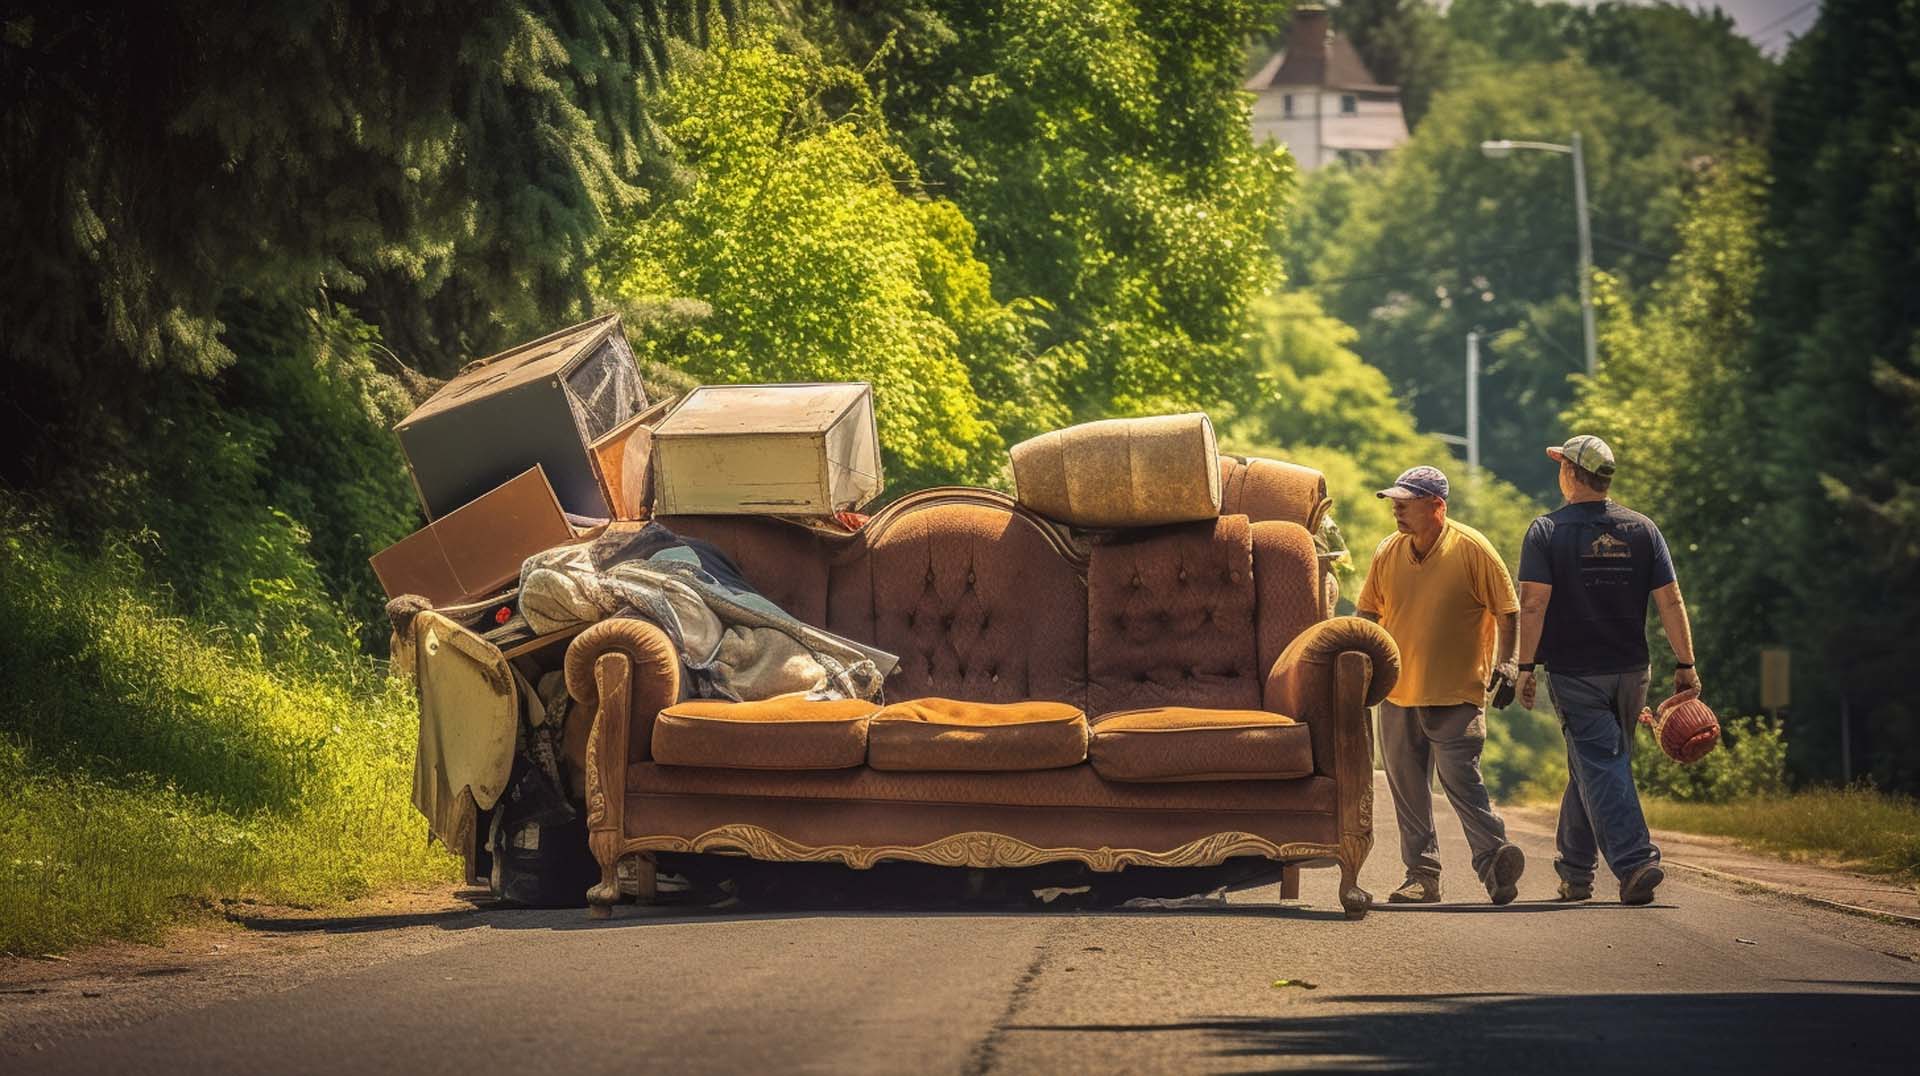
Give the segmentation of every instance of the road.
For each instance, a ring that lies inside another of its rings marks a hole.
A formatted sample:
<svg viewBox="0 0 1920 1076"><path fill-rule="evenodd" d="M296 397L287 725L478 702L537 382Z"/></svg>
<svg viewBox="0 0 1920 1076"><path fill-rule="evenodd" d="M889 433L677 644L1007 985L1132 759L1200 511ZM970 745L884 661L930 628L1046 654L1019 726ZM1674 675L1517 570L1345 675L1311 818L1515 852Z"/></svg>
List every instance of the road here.
<svg viewBox="0 0 1920 1076"><path fill-rule="evenodd" d="M1270 1071L1351 1067L1369 1071L1600 1072L1912 1071L1920 1017L1920 933L1673 873L1652 908L1624 908L1607 897L1585 905L1552 904L1551 840L1542 830L1515 830L1531 861L1516 905L1493 909L1470 879L1457 823L1441 810L1449 904L1414 908L1380 907L1360 923L1339 917L1332 870L1307 872L1300 906L1279 903L1276 886L1240 893L1221 909L1110 913L688 912L623 908L612 922L589 923L583 911L467 911L408 929L440 931L440 942L278 989L199 1003L188 984L160 1013L106 1020L26 1052L0 1052L0 1072L348 1073L926 1072L990 1073ZM1382 840L1362 879L1380 899L1400 878L1392 840ZM1393 834L1391 809L1379 795L1379 834Z"/></svg>

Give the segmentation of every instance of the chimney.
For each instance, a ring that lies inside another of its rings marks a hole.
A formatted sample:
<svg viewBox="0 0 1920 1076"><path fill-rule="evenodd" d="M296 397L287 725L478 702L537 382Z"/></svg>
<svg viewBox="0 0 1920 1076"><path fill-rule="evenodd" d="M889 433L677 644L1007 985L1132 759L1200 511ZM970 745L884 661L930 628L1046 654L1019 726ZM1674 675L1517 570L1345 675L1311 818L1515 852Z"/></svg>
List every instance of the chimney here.
<svg viewBox="0 0 1920 1076"><path fill-rule="evenodd" d="M1295 9L1288 34L1286 66L1298 76L1301 82L1314 85L1323 84L1327 63L1328 47L1332 34L1330 14L1327 8L1315 5L1303 5Z"/></svg>

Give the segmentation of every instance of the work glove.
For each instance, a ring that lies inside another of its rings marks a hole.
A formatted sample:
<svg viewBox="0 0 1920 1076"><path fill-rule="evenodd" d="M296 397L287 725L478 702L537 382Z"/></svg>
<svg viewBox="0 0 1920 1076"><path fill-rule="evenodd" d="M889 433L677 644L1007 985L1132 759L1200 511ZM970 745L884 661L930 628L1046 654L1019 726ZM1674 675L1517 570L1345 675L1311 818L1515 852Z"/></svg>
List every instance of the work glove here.
<svg viewBox="0 0 1920 1076"><path fill-rule="evenodd" d="M1488 688L1491 693L1489 708L1498 709L1511 705L1514 700L1516 692L1517 666L1511 662L1499 664L1494 670Z"/></svg>

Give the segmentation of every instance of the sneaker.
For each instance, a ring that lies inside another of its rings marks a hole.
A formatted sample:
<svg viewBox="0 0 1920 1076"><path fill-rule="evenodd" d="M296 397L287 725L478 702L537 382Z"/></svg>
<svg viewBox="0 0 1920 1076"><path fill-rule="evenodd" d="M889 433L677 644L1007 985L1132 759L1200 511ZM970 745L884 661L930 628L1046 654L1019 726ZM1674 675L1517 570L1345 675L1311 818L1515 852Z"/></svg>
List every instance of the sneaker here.
<svg viewBox="0 0 1920 1076"><path fill-rule="evenodd" d="M1664 872L1658 863L1649 863L1636 870L1621 884L1620 893L1621 904L1638 906L1650 903L1654 898L1656 888L1664 881Z"/></svg>
<svg viewBox="0 0 1920 1076"><path fill-rule="evenodd" d="M1409 875L1401 887L1389 893L1388 900L1392 903L1437 903L1442 899L1438 879L1420 875Z"/></svg>
<svg viewBox="0 0 1920 1076"><path fill-rule="evenodd" d="M1516 844L1508 843L1496 851L1489 872L1488 890L1493 905L1506 905L1517 897L1517 883L1525 870L1525 859L1523 851Z"/></svg>
<svg viewBox="0 0 1920 1076"><path fill-rule="evenodd" d="M1581 902L1591 899L1593 892L1591 884L1583 883L1576 883L1563 880L1559 883L1557 900L1561 902Z"/></svg>

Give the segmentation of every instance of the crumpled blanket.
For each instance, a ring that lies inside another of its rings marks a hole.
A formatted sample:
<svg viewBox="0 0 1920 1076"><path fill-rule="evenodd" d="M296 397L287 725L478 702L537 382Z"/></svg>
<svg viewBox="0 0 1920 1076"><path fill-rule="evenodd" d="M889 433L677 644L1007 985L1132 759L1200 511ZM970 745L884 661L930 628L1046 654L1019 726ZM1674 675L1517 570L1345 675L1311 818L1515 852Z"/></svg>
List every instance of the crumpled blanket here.
<svg viewBox="0 0 1920 1076"><path fill-rule="evenodd" d="M653 622L665 631L680 653L692 696L749 701L797 692L814 699L880 698L885 678L898 663L895 656L804 624L752 589L728 560L710 545L681 539L656 522L639 529L624 528L591 542L556 547L528 558L523 564L518 609L537 634L618 616L635 616Z"/></svg>

